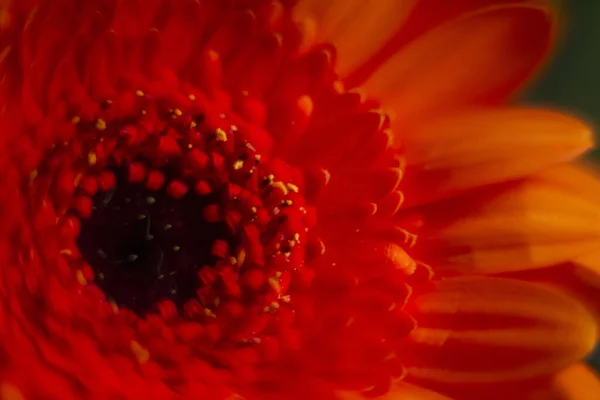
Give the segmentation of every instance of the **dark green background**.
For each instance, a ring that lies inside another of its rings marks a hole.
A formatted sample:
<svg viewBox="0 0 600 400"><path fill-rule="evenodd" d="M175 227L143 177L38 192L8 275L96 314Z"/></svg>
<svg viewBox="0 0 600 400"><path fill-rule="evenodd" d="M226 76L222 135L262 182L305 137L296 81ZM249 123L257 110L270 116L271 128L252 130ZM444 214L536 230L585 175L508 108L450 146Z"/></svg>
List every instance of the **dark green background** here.
<svg viewBox="0 0 600 400"><path fill-rule="evenodd" d="M600 129L600 0L562 0L561 4L564 15L564 23L559 50L554 56L553 62L543 74L541 78L524 97L525 102L539 104L548 104L566 109L592 123L599 133ZM590 361L600 372L600 347ZM600 163L600 149L591 153L590 157Z"/></svg>

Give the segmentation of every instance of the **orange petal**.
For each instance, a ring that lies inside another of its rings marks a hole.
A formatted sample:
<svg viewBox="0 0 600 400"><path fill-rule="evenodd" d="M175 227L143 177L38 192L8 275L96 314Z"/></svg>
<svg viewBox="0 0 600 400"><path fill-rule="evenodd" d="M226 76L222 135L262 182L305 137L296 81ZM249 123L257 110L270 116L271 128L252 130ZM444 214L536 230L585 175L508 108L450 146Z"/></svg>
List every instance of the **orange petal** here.
<svg viewBox="0 0 600 400"><path fill-rule="evenodd" d="M396 112L395 128L398 132L407 123L426 116L471 104L484 102L496 94L516 85L536 67L547 52L553 35L553 19L549 6L535 0L526 3L492 6L464 16L443 25L422 36L390 59L364 83L367 93L382 101L383 106Z"/></svg>
<svg viewBox="0 0 600 400"><path fill-rule="evenodd" d="M598 321L600 321L600 247L594 251L586 254L573 260L572 263L566 266L561 266L562 271L566 269L562 275L554 276L551 281L567 291L569 291L593 311Z"/></svg>
<svg viewBox="0 0 600 400"><path fill-rule="evenodd" d="M535 282L539 282L557 287L562 291L577 299L583 304L595 315L596 319L600 324L600 248L596 248L595 250L568 262L563 264L541 269L521 271L507 274L503 274L503 276Z"/></svg>
<svg viewBox="0 0 600 400"><path fill-rule="evenodd" d="M600 174L597 170L597 165L569 164L564 164L546 170L541 173L536 175L536 178L561 188L568 191L573 191L595 202L600 202Z"/></svg>
<svg viewBox="0 0 600 400"><path fill-rule="evenodd" d="M547 183L530 180L516 184L508 184L501 188L482 190L423 208L424 227L417 243L419 254L428 263L435 266L436 272L456 272L464 274L490 274L539 268L567 261L597 248L600 240L600 207L572 191L567 191Z"/></svg>
<svg viewBox="0 0 600 400"><path fill-rule="evenodd" d="M375 71L392 56L430 30L459 17L492 6L509 5L513 6L519 3L529 3L536 0L455 0L451 1L445 0L419 0L415 5L399 30L381 49L377 54L350 75L343 80L349 88L359 86ZM516 88L507 87L505 91L498 94L496 101L504 98ZM524 71L526 75L517 82L522 81L535 71L531 69Z"/></svg>
<svg viewBox="0 0 600 400"><path fill-rule="evenodd" d="M450 398L429 390L413 385L402 382L393 386L388 394L374 399L370 396L369 399L374 400L451 400ZM338 400L366 400L367 398L356 392L346 392L338 394Z"/></svg>
<svg viewBox="0 0 600 400"><path fill-rule="evenodd" d="M413 129L401 138L409 168L406 174L405 189L407 205L433 201L466 189L516 178L536 172L550 165L570 160L593 146L593 136L591 128L574 118L548 110L521 108L504 108L500 109L471 110L429 122Z"/></svg>
<svg viewBox="0 0 600 400"><path fill-rule="evenodd" d="M294 9L294 18L302 25L305 35L313 42L330 42L337 48L337 72L343 77L359 66L377 51L388 38L398 29L409 13L416 0L379 0L375 2L360 0L300 0Z"/></svg>
<svg viewBox="0 0 600 400"><path fill-rule="evenodd" d="M532 395L531 400L597 400L600 395L600 380L597 374L584 364L577 364L568 368L556 375L551 387Z"/></svg>
<svg viewBox="0 0 600 400"><path fill-rule="evenodd" d="M406 308L416 319L418 326L411 334L399 355L405 363L410 378L418 383L476 384L525 380L557 372L580 359L593 349L596 342L597 325L589 312L576 300L549 286L510 279L477 277L462 277L436 281L431 291L416 297Z"/></svg>

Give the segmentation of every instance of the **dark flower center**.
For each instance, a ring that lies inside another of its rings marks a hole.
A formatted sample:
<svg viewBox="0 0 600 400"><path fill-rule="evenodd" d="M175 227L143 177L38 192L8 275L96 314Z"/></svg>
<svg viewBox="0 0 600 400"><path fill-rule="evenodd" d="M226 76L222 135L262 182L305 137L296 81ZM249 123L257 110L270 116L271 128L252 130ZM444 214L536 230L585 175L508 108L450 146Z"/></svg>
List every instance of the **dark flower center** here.
<svg viewBox="0 0 600 400"><path fill-rule="evenodd" d="M216 111L192 94L175 99L158 98L133 89L113 101L102 101L92 115L73 111L66 126L63 140L54 144L28 182L32 211L43 224L35 227L48 255L47 263L56 263L53 251L63 256L80 284L98 286L111 304L143 316L157 314L170 319L178 314L206 324L215 322L228 329L213 340L250 341L266 328L264 316L272 314L293 313L291 292L308 283L312 271L304 269L305 258L319 248L320 239L307 236L315 221L314 209L306 204L303 194L304 179L300 172L276 157L269 157L270 142L266 133L246 124L235 116ZM52 234L52 225L60 230ZM55 268L62 270L60 261Z"/></svg>
<svg viewBox="0 0 600 400"><path fill-rule="evenodd" d="M231 229L222 221L207 221L202 212L205 207L219 202L219 193L213 193L202 196L192 190L179 199L170 196L165 189L151 190L141 183L128 182L126 168L112 168L116 178L116 186L106 192L100 192L93 197L93 211L90 218L84 221L77 242L83 256L94 270L96 284L121 307L126 307L141 315L151 311L153 306L166 299L171 299L180 310L186 301L194 297L199 285L197 274L202 267L214 265L221 257L212 250L216 243L226 242L232 249L238 245Z"/></svg>

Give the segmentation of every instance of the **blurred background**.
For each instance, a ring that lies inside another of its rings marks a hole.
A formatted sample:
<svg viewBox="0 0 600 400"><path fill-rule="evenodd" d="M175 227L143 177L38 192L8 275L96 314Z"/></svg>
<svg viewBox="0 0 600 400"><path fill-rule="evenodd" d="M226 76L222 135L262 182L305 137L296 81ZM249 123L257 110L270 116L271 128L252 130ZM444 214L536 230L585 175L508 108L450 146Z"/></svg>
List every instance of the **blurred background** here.
<svg viewBox="0 0 600 400"><path fill-rule="evenodd" d="M600 137L600 0L561 0L561 6L564 10L564 23L561 42L552 62L543 73L541 77L524 96L524 100L528 103L541 103L551 105L565 109L581 117L594 125ZM600 347L589 361L600 372ZM589 156L600 164L600 150L596 150Z"/></svg>

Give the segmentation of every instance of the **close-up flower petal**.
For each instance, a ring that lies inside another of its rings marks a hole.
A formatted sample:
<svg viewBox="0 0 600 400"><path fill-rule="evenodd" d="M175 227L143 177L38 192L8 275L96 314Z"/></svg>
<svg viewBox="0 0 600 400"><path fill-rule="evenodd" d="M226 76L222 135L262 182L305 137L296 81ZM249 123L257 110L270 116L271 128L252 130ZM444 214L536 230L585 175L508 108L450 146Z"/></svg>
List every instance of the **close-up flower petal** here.
<svg viewBox="0 0 600 400"><path fill-rule="evenodd" d="M474 274L490 274L540 268L565 262L596 248L600 237L600 207L576 192L566 190L538 180L528 180L518 183L510 183L497 187L470 193L445 201L443 208L436 204L423 207L420 212L425 220L421 235L422 257L430 263L435 263L440 271Z"/></svg>
<svg viewBox="0 0 600 400"><path fill-rule="evenodd" d="M577 364L568 368L556 375L551 386L547 389L531 395L531 400L595 400L600 392L600 379L597 373L586 366L582 364Z"/></svg>
<svg viewBox="0 0 600 400"><path fill-rule="evenodd" d="M537 172L552 165L568 161L584 153L593 146L592 129L575 118L545 110L526 108L494 108L483 110L476 109L430 121L400 134L408 163L405 184L406 206L450 196L464 190L517 178Z"/></svg>
<svg viewBox="0 0 600 400"><path fill-rule="evenodd" d="M466 382L507 382L533 378L537 376L554 373L578 360L594 347L597 333L596 323L591 315L581 304L556 290L541 285L500 278L464 277L438 281L430 292L416 297L414 301L408 308L417 321L417 327L407 339L411 344L407 353L403 355L409 376L418 380L462 384ZM491 364L485 361L490 358L494 360Z"/></svg>
<svg viewBox="0 0 600 400"><path fill-rule="evenodd" d="M544 2L525 2L525 4L503 4L482 9L448 22L427 33L402 49L382 65L363 85L370 94L384 103L393 114L400 133L404 124L412 123L416 120L470 105L488 101L509 88L519 86L537 65L546 53L553 34L553 17Z"/></svg>
<svg viewBox="0 0 600 400"><path fill-rule="evenodd" d="M600 231L600 179L569 164L593 147L593 126L564 112L544 107L503 104L537 72L552 46L560 17L551 2L532 0L382 0L378 1L254 0L0 0L0 400L158 399L257 400L496 400L543 393L569 393L571 381L590 378L567 372L591 353L599 337L596 304ZM556 273L571 270L573 279L558 283Z"/></svg>
<svg viewBox="0 0 600 400"><path fill-rule="evenodd" d="M328 42L335 46L337 53L337 71L343 78L369 59L391 37L406 18L417 1L413 0L383 0L376 2L367 2L359 0L332 0L328 1L314 0L306 0L299 2L294 11L294 17L306 30L314 30L306 36L316 43Z"/></svg>

